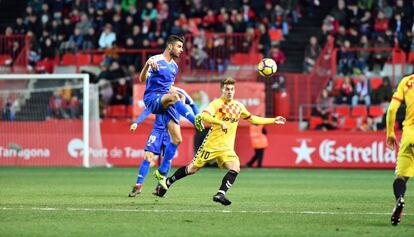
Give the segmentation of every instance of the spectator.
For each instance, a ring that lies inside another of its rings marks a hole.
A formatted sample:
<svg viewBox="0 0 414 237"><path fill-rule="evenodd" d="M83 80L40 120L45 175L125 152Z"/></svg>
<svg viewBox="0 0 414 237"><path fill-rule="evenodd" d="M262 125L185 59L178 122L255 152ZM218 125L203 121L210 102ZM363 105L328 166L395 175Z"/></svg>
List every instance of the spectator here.
<svg viewBox="0 0 414 237"><path fill-rule="evenodd" d="M375 21L374 27L374 31L377 33L386 33L384 32L388 29L389 23L389 21L387 17L386 19L384 12L380 10L377 14L377 17Z"/></svg>
<svg viewBox="0 0 414 237"><path fill-rule="evenodd" d="M286 59L285 54L284 56L283 50L282 52L278 43L274 43L271 50L270 51L270 58L272 58L276 63L279 67L283 65Z"/></svg>
<svg viewBox="0 0 414 237"><path fill-rule="evenodd" d="M53 95L49 100L49 101L46 119L59 118L57 119L68 118L68 116L66 112L66 106L65 102L61 96L58 91L55 91Z"/></svg>
<svg viewBox="0 0 414 237"><path fill-rule="evenodd" d="M89 50L96 49L97 47L98 38L95 31L95 28L91 27L88 30L88 32L84 37L82 48L84 50Z"/></svg>
<svg viewBox="0 0 414 237"><path fill-rule="evenodd" d="M316 115L317 115L323 118L328 117L330 117L332 110L334 102L333 98L329 96L329 93L327 89L324 89L322 92L321 96L319 99L318 106L317 104L316 111Z"/></svg>
<svg viewBox="0 0 414 237"><path fill-rule="evenodd" d="M14 113L12 111L11 106L12 108L12 103L9 101L7 101L5 106L2 111L2 120L5 121L13 121L14 119Z"/></svg>
<svg viewBox="0 0 414 237"><path fill-rule="evenodd" d="M367 117L363 120L361 125L359 129L364 132L377 131L377 127L376 123L375 123L373 118L370 116Z"/></svg>
<svg viewBox="0 0 414 237"><path fill-rule="evenodd" d="M393 90L391 85L389 77L384 77L382 83L377 89L373 91L372 96L372 100L373 104L379 104L388 103L391 99L393 94Z"/></svg>
<svg viewBox="0 0 414 237"><path fill-rule="evenodd" d="M344 75L352 74L354 62L356 57L356 53L355 52L350 50L351 45L349 40L345 40L344 44L343 45L338 52L338 72Z"/></svg>
<svg viewBox="0 0 414 237"><path fill-rule="evenodd" d="M259 27L260 32L260 36L258 48L260 53L265 57L269 57L269 52L271 44L271 40L265 25L264 24L260 24Z"/></svg>
<svg viewBox="0 0 414 237"><path fill-rule="evenodd" d="M257 161L257 168L261 168L263 159L264 153L265 148L268 147L268 140L266 136L267 132L263 125L259 125L253 124L255 125L250 125L249 130L250 132L251 144L254 149L255 153L253 157L247 162L246 166L248 167L252 167L255 162Z"/></svg>
<svg viewBox="0 0 414 237"><path fill-rule="evenodd" d="M148 1L143 11L142 10L141 19L144 21L148 20L153 21L155 22L157 18L158 13L156 9L154 7L152 2L150 1Z"/></svg>
<svg viewBox="0 0 414 237"><path fill-rule="evenodd" d="M80 32L80 30L79 28L75 28L73 33L69 38L67 41L62 43L59 50L61 55L62 55L67 52L76 52L77 50L82 48L83 42L83 37Z"/></svg>
<svg viewBox="0 0 414 237"><path fill-rule="evenodd" d="M79 29L81 35L86 35L91 27L93 27L93 25L91 21L89 19L87 14L86 13L82 13L80 19L81 20L77 23L75 28Z"/></svg>
<svg viewBox="0 0 414 237"><path fill-rule="evenodd" d="M128 12L131 6L136 6L137 2L137 0L122 0L121 6L122 4L122 9L124 12Z"/></svg>
<svg viewBox="0 0 414 237"><path fill-rule="evenodd" d="M368 36L364 35L360 38L360 44L359 42L358 48L362 48L362 50L359 50L357 53L357 58L355 62L355 65L356 71L353 71L357 74L362 74L366 70L369 58L370 58L370 52L365 50L363 50L371 47L367 37Z"/></svg>
<svg viewBox="0 0 414 237"><path fill-rule="evenodd" d="M317 130L326 131L336 130L337 128L337 118L334 117L331 121L327 116L323 117L323 120L321 124L317 125L315 129Z"/></svg>
<svg viewBox="0 0 414 237"><path fill-rule="evenodd" d="M116 41L116 35L112 30L112 25L110 24L106 24L104 29L99 39L99 47L102 49L111 48L113 43Z"/></svg>
<svg viewBox="0 0 414 237"><path fill-rule="evenodd" d="M130 104L130 100L131 90L128 85L125 79L123 78L115 82L115 86L113 86L114 91L112 104L116 105L119 104L126 105Z"/></svg>
<svg viewBox="0 0 414 237"><path fill-rule="evenodd" d="M207 69L207 65L208 55L203 48L203 46L201 45L197 45L191 52L192 64L192 68L203 69Z"/></svg>
<svg viewBox="0 0 414 237"><path fill-rule="evenodd" d="M340 87L339 93L336 99L336 104L346 104L351 105L352 100L354 93L354 86L352 81L350 77L348 76L347 75L344 79L344 80Z"/></svg>
<svg viewBox="0 0 414 237"><path fill-rule="evenodd" d="M80 107L80 103L78 98L77 96L73 96L70 101L69 107L70 117L71 119L75 119L79 118Z"/></svg>
<svg viewBox="0 0 414 237"><path fill-rule="evenodd" d="M316 36L311 36L310 41L310 43L305 50L304 70L306 72L310 72L315 64L317 59L319 56L321 49L317 41L317 40Z"/></svg>
<svg viewBox="0 0 414 237"><path fill-rule="evenodd" d="M365 76L360 76L356 78L358 81L355 86L355 91L354 95L352 99L352 106L355 106L360 103L364 102L366 106L370 106L371 104L371 92L372 90L370 80Z"/></svg>
<svg viewBox="0 0 414 237"><path fill-rule="evenodd" d="M384 51L379 51L379 49L388 48L391 46L386 42L382 36L377 36L376 40L373 47L377 49L377 51L373 52L370 59L368 63L369 65L369 70L371 71L375 69L378 70L382 70L386 61L387 61L389 54L388 52Z"/></svg>
<svg viewBox="0 0 414 237"><path fill-rule="evenodd" d="M331 15L335 20L339 22L340 25L346 25L347 17L347 12L345 2L345 0L338 0L337 2L337 6L333 9L331 11L329 15Z"/></svg>
<svg viewBox="0 0 414 237"><path fill-rule="evenodd" d="M26 34L27 30L26 25L25 27L23 19L22 17L18 17L17 19L16 17L16 22L13 28L14 30L14 34Z"/></svg>

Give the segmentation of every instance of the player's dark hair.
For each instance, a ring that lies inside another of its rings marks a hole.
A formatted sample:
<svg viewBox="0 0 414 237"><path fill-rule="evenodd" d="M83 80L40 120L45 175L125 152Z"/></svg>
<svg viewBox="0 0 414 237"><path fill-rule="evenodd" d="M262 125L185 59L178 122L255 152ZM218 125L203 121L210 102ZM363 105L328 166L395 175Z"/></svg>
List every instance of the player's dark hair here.
<svg viewBox="0 0 414 237"><path fill-rule="evenodd" d="M220 87L223 88L224 88L225 85L234 85L236 81L232 78L230 77L223 79L220 84Z"/></svg>
<svg viewBox="0 0 414 237"><path fill-rule="evenodd" d="M176 44L174 43L178 42L184 43L184 38L176 35L170 35L167 40L166 44L168 45L171 44Z"/></svg>

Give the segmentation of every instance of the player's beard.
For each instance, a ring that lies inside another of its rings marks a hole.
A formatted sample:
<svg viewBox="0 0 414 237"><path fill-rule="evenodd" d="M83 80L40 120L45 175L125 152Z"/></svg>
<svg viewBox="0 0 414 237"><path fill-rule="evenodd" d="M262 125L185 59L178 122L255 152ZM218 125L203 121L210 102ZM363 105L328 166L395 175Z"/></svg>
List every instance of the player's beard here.
<svg viewBox="0 0 414 237"><path fill-rule="evenodd" d="M170 52L170 56L173 58L177 58L180 56L172 50Z"/></svg>

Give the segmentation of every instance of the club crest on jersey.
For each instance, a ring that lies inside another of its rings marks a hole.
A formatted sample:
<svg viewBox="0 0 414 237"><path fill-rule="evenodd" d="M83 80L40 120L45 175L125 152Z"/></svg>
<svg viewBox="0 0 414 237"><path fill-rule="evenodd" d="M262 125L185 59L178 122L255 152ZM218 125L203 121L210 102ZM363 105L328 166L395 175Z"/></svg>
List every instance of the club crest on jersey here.
<svg viewBox="0 0 414 237"><path fill-rule="evenodd" d="M414 77L410 77L410 79L406 82L405 87L406 85L407 89L412 89L414 82Z"/></svg>

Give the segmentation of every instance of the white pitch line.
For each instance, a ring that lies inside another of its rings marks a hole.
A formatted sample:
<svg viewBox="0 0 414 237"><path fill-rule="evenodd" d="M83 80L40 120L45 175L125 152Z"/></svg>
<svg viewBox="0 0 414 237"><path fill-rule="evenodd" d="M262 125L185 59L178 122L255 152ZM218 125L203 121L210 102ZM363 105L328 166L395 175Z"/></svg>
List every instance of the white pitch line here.
<svg viewBox="0 0 414 237"><path fill-rule="evenodd" d="M388 215L392 214L390 213L366 212L340 212L318 211L280 211L258 210L220 210L184 209L180 210L166 209L125 209L113 208L115 209L107 208L75 208L71 207L65 208L43 207L0 207L0 210L6 211L8 210L43 211L70 211L99 212L135 212L158 213L231 213L242 213L265 214L292 214L315 215ZM407 216L411 216L411 214L404 214Z"/></svg>

